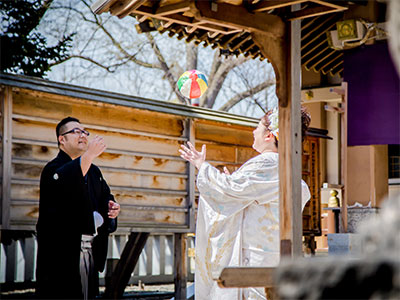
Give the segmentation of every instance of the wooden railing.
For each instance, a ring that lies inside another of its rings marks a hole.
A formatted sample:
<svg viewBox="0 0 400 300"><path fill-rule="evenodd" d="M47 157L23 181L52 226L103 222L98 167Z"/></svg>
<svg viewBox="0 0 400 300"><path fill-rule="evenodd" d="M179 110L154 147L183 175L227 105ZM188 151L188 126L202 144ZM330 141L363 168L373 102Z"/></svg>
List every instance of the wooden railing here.
<svg viewBox="0 0 400 300"><path fill-rule="evenodd" d="M174 283L174 249L173 234L151 234L148 238L145 247L140 256L139 260L129 281L129 284L137 284L140 282L146 284L169 284ZM37 245L35 236L12 241L11 245L0 244L0 255L1 259L0 270L0 280L1 290L18 287L23 288L33 287L35 280L36 259ZM110 236L109 240L108 259L108 266L114 260L118 260L123 249L128 239L128 235L115 234ZM193 282L194 276L194 258L191 250L189 250L189 254L187 266L188 280ZM194 250L194 237L189 235L187 238L188 248ZM107 267L100 275L100 286L104 286L107 272Z"/></svg>

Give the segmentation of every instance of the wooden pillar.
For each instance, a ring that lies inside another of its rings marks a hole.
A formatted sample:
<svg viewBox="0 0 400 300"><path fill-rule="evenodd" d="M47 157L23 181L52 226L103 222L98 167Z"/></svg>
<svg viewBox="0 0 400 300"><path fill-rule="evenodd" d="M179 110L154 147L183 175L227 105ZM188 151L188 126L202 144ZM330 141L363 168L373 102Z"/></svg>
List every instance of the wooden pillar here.
<svg viewBox="0 0 400 300"><path fill-rule="evenodd" d="M188 176L186 190L187 188L187 206L188 210L187 217L187 223L189 226L189 232L195 232L195 174L195 168L193 164L187 162L187 174ZM192 119L188 118L185 123L185 135L188 141L195 146L195 123Z"/></svg>
<svg viewBox="0 0 400 300"><path fill-rule="evenodd" d="M174 268L175 270L174 274L175 294L175 300L186 300L187 275L187 239L186 234L182 233L174 233Z"/></svg>
<svg viewBox="0 0 400 300"><path fill-rule="evenodd" d="M285 85L288 90L287 101L279 101L279 130L280 134L279 145L279 167L280 189L280 229L281 247L280 251L282 256L300 256L302 252L302 225L301 202L301 111L300 103L301 99L301 75L300 40L301 36L300 27L300 20L287 23L287 45L291 45L286 48L287 63L287 80Z"/></svg>
<svg viewBox="0 0 400 300"><path fill-rule="evenodd" d="M347 200L348 194L347 187L348 189L347 172L347 165L348 161L347 156L347 116L348 116L347 82L342 82L341 89L339 93L342 97L342 104L343 112L341 115L341 184L343 185L342 196L341 216L342 230L343 232L347 232L347 205L348 201Z"/></svg>
<svg viewBox="0 0 400 300"><path fill-rule="evenodd" d="M12 148L12 87L5 87L2 93L1 111L2 115L2 183L1 213L1 219L0 225L1 225L0 229L9 229L10 221L11 183L11 170Z"/></svg>

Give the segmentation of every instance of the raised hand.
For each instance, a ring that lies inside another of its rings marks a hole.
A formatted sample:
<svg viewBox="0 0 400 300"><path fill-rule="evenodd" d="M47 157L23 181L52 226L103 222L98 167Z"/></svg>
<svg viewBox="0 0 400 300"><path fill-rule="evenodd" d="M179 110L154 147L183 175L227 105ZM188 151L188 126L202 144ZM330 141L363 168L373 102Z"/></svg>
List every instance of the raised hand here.
<svg viewBox="0 0 400 300"><path fill-rule="evenodd" d="M89 142L87 151L81 156L81 164L82 174L85 176L89 169L92 163L93 159L97 157L103 153L106 148L106 145L102 137L96 135L94 139Z"/></svg>
<svg viewBox="0 0 400 300"><path fill-rule="evenodd" d="M183 149L179 149L180 155L182 158L188 161L194 165L199 170L204 161L205 163L206 153L206 146L204 145L203 144L201 152L198 152L193 145L189 142L187 143L188 147L182 144L181 147Z"/></svg>
<svg viewBox="0 0 400 300"><path fill-rule="evenodd" d="M105 150L106 149L106 145L103 138L99 136L96 135L95 138L90 141L88 145L87 154L93 159L97 157L102 154Z"/></svg>
<svg viewBox="0 0 400 300"><path fill-rule="evenodd" d="M224 165L223 170L226 175L230 175L230 173L228 169L227 170L227 166L226 168Z"/></svg>

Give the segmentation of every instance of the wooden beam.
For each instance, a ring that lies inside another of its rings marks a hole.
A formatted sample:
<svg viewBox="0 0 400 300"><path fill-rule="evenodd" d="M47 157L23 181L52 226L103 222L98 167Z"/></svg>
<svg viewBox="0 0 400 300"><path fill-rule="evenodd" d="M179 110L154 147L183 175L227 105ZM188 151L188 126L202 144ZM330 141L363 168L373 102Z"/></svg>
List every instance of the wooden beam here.
<svg viewBox="0 0 400 300"><path fill-rule="evenodd" d="M175 300L186 300L187 276L187 239L186 234L178 233L174 233L174 268L175 270L174 274L175 296Z"/></svg>
<svg viewBox="0 0 400 300"><path fill-rule="evenodd" d="M339 10L347 10L348 8L344 6L332 3L335 1L316 0L310 0L308 1L313 2L319 4L323 6L326 6L338 9Z"/></svg>
<svg viewBox="0 0 400 300"><path fill-rule="evenodd" d="M322 15L324 15L344 10L345 9L336 9L336 8L320 6L321 7L315 7L302 9L302 10L290 13L287 17L287 20L291 21L295 20L299 20L311 17Z"/></svg>
<svg viewBox="0 0 400 300"><path fill-rule="evenodd" d="M304 2L308 2L310 0L273 0L271 1L260 1L256 4L252 6L251 6L250 10L253 12L262 12L274 9L293 5L295 4L299 4Z"/></svg>
<svg viewBox="0 0 400 300"><path fill-rule="evenodd" d="M119 17L120 18L122 18L128 15L131 11L136 9L140 7L147 0L120 0L110 7L110 13Z"/></svg>
<svg viewBox="0 0 400 300"><path fill-rule="evenodd" d="M190 10L190 2L188 1L182 1L184 2L180 2L173 4L162 6L157 9L155 13L157 16L161 16L173 14L186 12L186 11Z"/></svg>
<svg viewBox="0 0 400 300"><path fill-rule="evenodd" d="M129 237L129 239L125 246L123 251L111 278L109 286L106 287L105 294L105 298L114 299L121 299L124 291L128 283L132 273L136 265L140 255L146 243L149 233L143 232L132 232Z"/></svg>
<svg viewBox="0 0 400 300"><path fill-rule="evenodd" d="M228 47L232 52L238 49L244 44L248 41L251 40L251 35L249 34L248 36L242 39L243 40L237 43L237 44L232 47L230 46Z"/></svg>
<svg viewBox="0 0 400 300"><path fill-rule="evenodd" d="M196 27L197 29L201 29L213 32L217 32L217 34L230 34L238 32L237 28L227 27L221 26L217 24L217 25L213 23L209 23L205 21L201 21L190 18L177 13L163 16L164 15L157 15L152 12L151 8L144 6L140 6L142 7L130 12L132 13L150 17L164 21L170 22L186 26L192 27Z"/></svg>
<svg viewBox="0 0 400 300"><path fill-rule="evenodd" d="M300 38L301 34L300 21L287 22L287 40L290 47L286 50L287 70L286 87L289 92L287 95L287 104L281 101L279 103L279 132L280 136L279 143L279 171L280 193L280 222L281 256L287 256L298 257L302 255L302 222L301 205L302 201L301 184L301 122L300 104L301 100L301 91ZM298 4L294 9L299 8Z"/></svg>
<svg viewBox="0 0 400 300"><path fill-rule="evenodd" d="M110 7L115 4L118 0L99 0L97 1L91 5L91 9L94 13L99 14L103 13L104 12L109 11Z"/></svg>
<svg viewBox="0 0 400 300"><path fill-rule="evenodd" d="M216 3L217 10L212 10L208 1L196 1L191 11L194 13L196 19L199 20L206 21L210 23L247 31L257 31L262 32L265 34L269 34L277 38L282 37L284 33L284 24L281 18L277 16L265 13L257 13L253 14L248 12L244 7L226 4L224 3Z"/></svg>
<svg viewBox="0 0 400 300"><path fill-rule="evenodd" d="M215 279L221 288L231 288L264 287L273 287L274 283L273 276L276 268L250 267L228 267L223 269L219 277Z"/></svg>
<svg viewBox="0 0 400 300"><path fill-rule="evenodd" d="M2 101L1 104L2 126L2 188L1 211L1 220L0 224L2 229L9 229L10 223L10 215L11 193L12 153L12 110L13 104L12 91L12 87L7 86L2 90L1 97Z"/></svg>
<svg viewBox="0 0 400 300"><path fill-rule="evenodd" d="M287 44L284 38L277 38L257 31L257 32L251 32L253 43L259 47L264 57L268 59L271 63L274 69L276 80L276 93L280 103L280 105L285 106L287 105L288 98L287 93L288 93L287 80L286 81L287 74L286 65L287 63L285 54L287 50ZM239 51L247 51L250 49L245 49L239 48ZM250 48L254 47L252 44Z"/></svg>

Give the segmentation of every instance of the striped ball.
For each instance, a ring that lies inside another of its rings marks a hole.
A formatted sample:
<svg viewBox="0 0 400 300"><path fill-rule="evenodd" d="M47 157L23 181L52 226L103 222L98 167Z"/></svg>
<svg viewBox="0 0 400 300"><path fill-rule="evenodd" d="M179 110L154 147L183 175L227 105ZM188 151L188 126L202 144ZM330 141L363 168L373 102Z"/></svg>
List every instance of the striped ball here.
<svg viewBox="0 0 400 300"><path fill-rule="evenodd" d="M202 73L196 70L191 70L183 73L180 77L177 83L179 90L184 97L188 98L193 99L201 97L208 87L207 77Z"/></svg>

